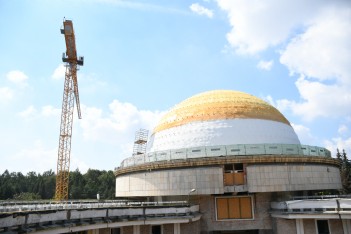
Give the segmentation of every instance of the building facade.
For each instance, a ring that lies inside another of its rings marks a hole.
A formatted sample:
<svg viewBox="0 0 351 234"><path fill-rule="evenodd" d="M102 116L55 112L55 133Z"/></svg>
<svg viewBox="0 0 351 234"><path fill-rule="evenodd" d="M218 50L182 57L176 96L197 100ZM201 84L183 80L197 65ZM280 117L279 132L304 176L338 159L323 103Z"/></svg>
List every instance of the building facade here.
<svg viewBox="0 0 351 234"><path fill-rule="evenodd" d="M151 224L142 223L137 225L132 224L121 229L123 234L156 233L172 234L185 233L285 233L351 233L350 215L351 203L348 198L326 197L311 197L323 194L336 194L342 188L339 169L339 161L331 157L331 153L325 148L301 144L289 121L275 108L261 99L245 93L226 90L215 90L196 95L185 100L174 107L159 121L148 139L136 140L136 144L147 144L146 151L135 151L132 157L126 158L116 170L116 198L147 203L177 202L182 201L187 202L191 208L195 204L198 208L191 218L178 222L164 215Z"/></svg>

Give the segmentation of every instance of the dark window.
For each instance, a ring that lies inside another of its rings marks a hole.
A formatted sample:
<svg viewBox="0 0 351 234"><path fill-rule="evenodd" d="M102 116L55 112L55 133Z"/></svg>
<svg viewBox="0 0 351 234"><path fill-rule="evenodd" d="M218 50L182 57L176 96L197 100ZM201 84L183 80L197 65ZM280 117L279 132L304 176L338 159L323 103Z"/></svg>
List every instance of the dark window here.
<svg viewBox="0 0 351 234"><path fill-rule="evenodd" d="M121 233L120 228L112 228L111 230L111 234L120 234Z"/></svg>
<svg viewBox="0 0 351 234"><path fill-rule="evenodd" d="M317 223L317 230L318 234L327 234L331 233L329 231L329 227L328 220L318 220L316 221Z"/></svg>
<svg viewBox="0 0 351 234"><path fill-rule="evenodd" d="M192 150L192 152L201 152L201 150Z"/></svg>
<svg viewBox="0 0 351 234"><path fill-rule="evenodd" d="M241 163L235 163L234 166L234 170L237 171L243 171L243 164Z"/></svg>
<svg viewBox="0 0 351 234"><path fill-rule="evenodd" d="M161 230L161 225L154 225L156 226L152 226L152 234L161 234L162 233Z"/></svg>
<svg viewBox="0 0 351 234"><path fill-rule="evenodd" d="M211 149L211 151L219 151L221 149L219 148L215 148Z"/></svg>
<svg viewBox="0 0 351 234"><path fill-rule="evenodd" d="M225 172L233 172L233 164L225 164L224 167Z"/></svg>
<svg viewBox="0 0 351 234"><path fill-rule="evenodd" d="M231 152L239 152L241 150L239 149L231 149Z"/></svg>

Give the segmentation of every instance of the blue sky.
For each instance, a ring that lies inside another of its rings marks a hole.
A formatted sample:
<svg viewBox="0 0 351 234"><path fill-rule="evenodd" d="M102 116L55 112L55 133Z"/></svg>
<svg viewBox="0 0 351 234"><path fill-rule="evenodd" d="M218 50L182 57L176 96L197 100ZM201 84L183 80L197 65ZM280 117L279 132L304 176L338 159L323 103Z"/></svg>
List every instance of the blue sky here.
<svg viewBox="0 0 351 234"><path fill-rule="evenodd" d="M217 89L226 89L243 91L264 99L276 107L288 118L303 144L322 146L331 150L334 156L337 147L351 153L351 2L346 0L328 1L324 0L296 1L269 0L265 1L222 0L176 1L79 0L75 1L0 0L0 64L0 150L0 173L6 169L22 172L56 170L56 165L64 74L61 57L65 49L64 37L60 34L63 18L73 20L78 54L85 57L85 63L78 73L80 97L83 119L78 120L75 112L72 142L71 169L85 171L89 168L110 170L119 165L124 158L131 156L135 131L141 128L152 129L162 114L181 101L200 92Z"/></svg>

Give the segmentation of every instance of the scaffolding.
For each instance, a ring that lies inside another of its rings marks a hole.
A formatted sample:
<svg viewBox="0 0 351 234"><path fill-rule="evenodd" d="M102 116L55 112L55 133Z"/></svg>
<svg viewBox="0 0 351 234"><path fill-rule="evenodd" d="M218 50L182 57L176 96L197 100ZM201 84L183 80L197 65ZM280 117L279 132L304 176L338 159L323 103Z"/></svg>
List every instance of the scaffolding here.
<svg viewBox="0 0 351 234"><path fill-rule="evenodd" d="M135 132L135 138L133 150L133 156L143 154L146 152L147 141L148 137L148 133L149 131L145 129L141 129Z"/></svg>

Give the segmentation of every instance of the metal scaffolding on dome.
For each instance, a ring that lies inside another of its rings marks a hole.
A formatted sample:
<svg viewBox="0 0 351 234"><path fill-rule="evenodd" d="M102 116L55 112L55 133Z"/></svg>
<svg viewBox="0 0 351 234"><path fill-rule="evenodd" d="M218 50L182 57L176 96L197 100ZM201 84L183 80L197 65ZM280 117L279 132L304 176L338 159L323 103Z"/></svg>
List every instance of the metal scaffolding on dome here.
<svg viewBox="0 0 351 234"><path fill-rule="evenodd" d="M146 150L147 143L148 137L148 135L149 131L145 129L139 129L137 132L136 130L135 137L133 151L133 156L143 154L145 154Z"/></svg>

